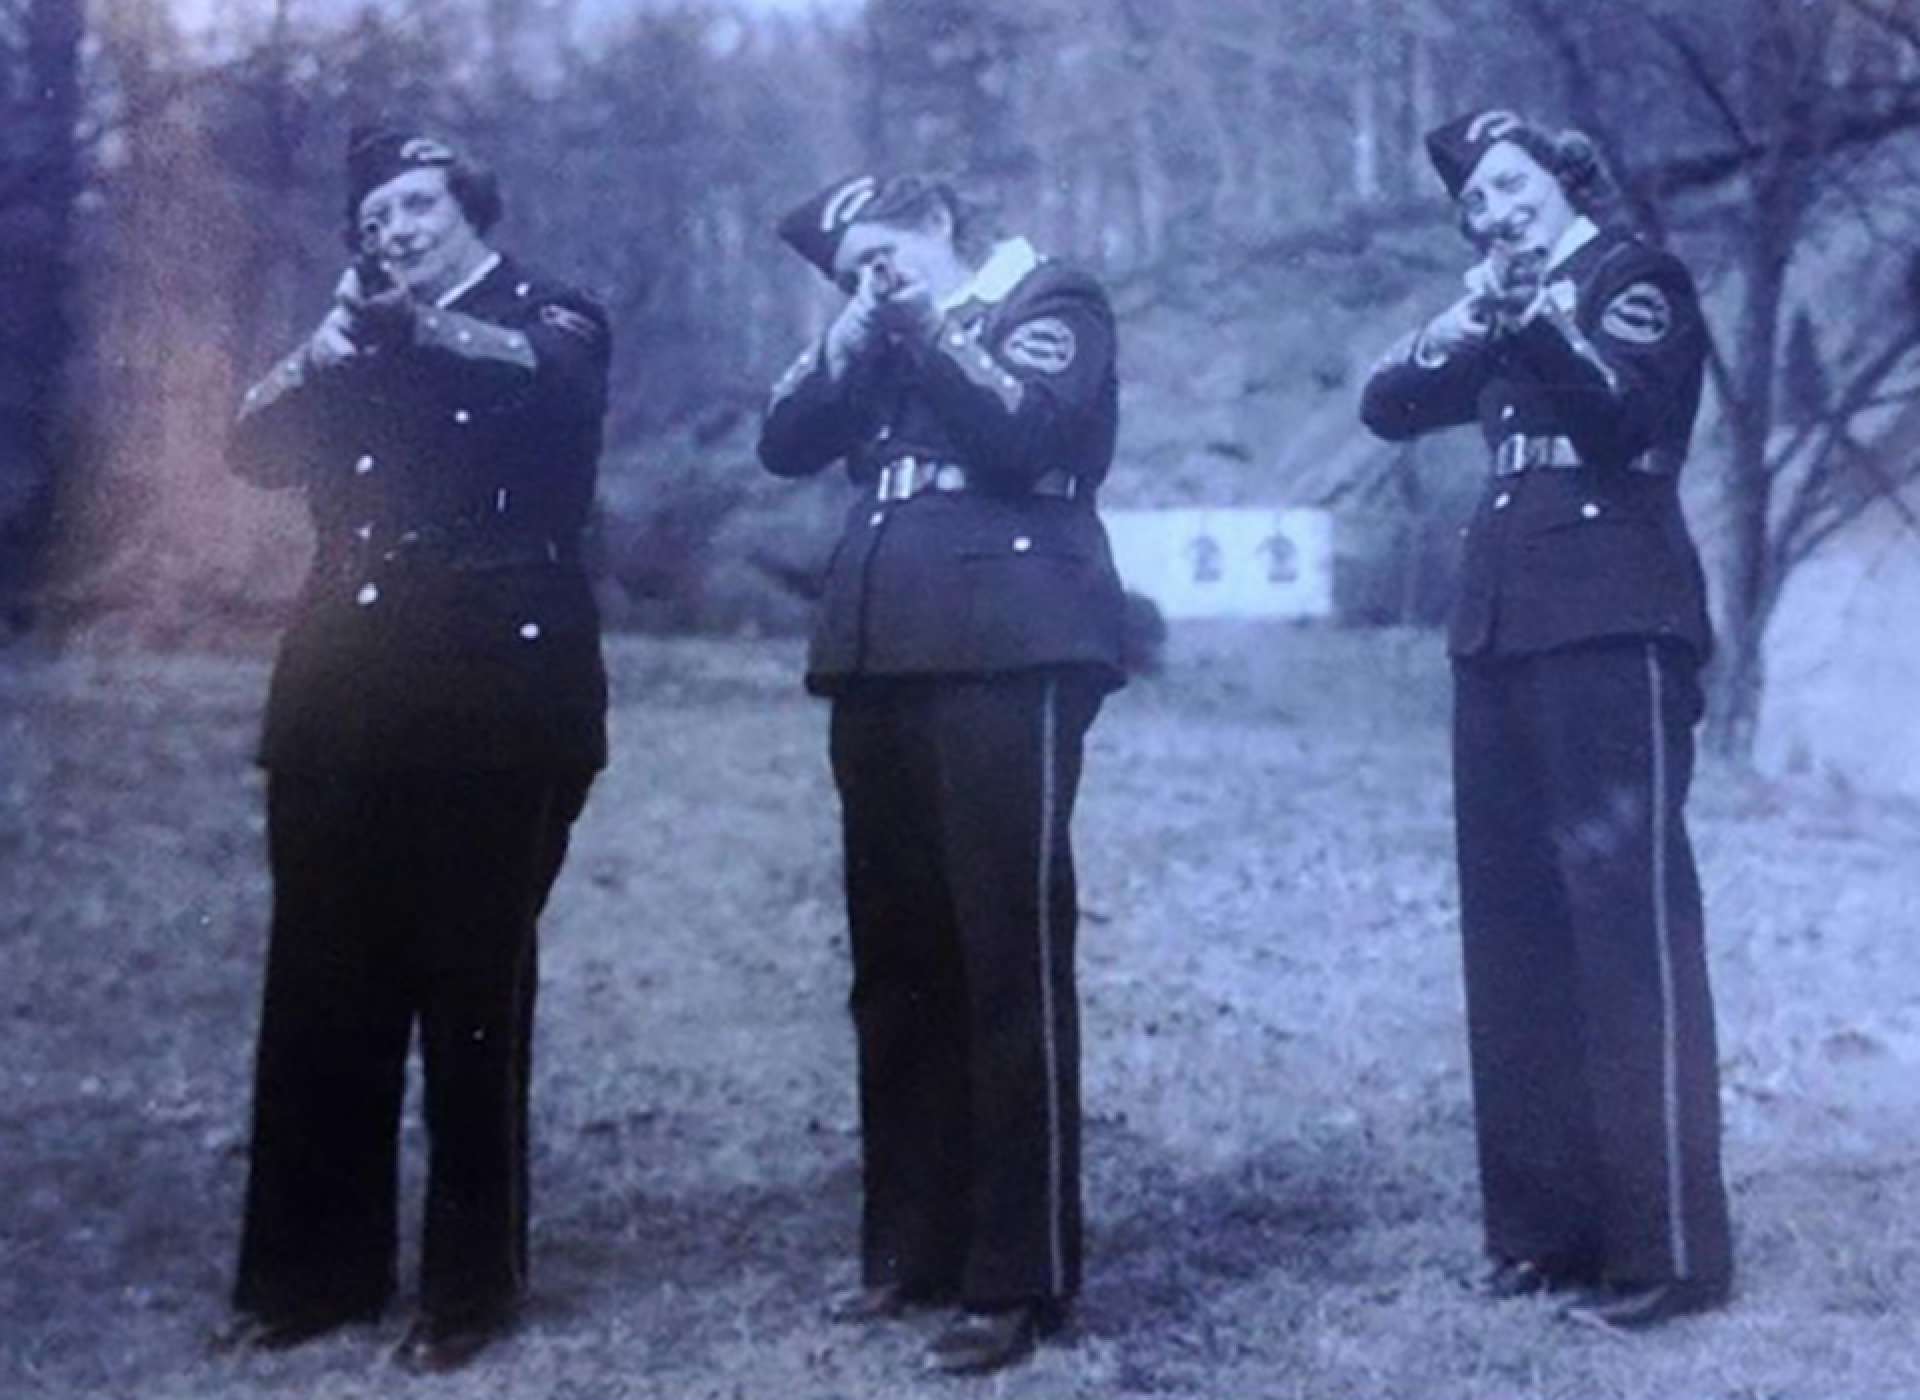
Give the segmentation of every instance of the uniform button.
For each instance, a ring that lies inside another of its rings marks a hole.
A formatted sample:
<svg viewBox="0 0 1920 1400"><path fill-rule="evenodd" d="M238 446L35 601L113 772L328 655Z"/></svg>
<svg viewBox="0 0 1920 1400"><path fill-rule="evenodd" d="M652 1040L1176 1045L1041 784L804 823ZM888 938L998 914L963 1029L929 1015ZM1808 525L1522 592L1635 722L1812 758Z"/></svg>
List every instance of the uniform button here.
<svg viewBox="0 0 1920 1400"><path fill-rule="evenodd" d="M1031 538L1023 535L1015 537L1012 543L1013 550L1018 553L1028 552L1032 546Z"/></svg>
<svg viewBox="0 0 1920 1400"><path fill-rule="evenodd" d="M1493 508L1497 510L1503 510L1508 507L1512 499L1510 493L1502 492L1493 501Z"/></svg>
<svg viewBox="0 0 1920 1400"><path fill-rule="evenodd" d="M356 475L365 475L373 471L375 464L375 460L371 455L363 454L356 461L354 465L354 471Z"/></svg>
<svg viewBox="0 0 1920 1400"><path fill-rule="evenodd" d="M359 606L364 607L370 606L377 601L380 595L377 585L372 582L367 582L362 585L355 595L355 601Z"/></svg>
<svg viewBox="0 0 1920 1400"><path fill-rule="evenodd" d="M531 290L529 282L522 281L516 285L514 294L518 298L525 298Z"/></svg>
<svg viewBox="0 0 1920 1400"><path fill-rule="evenodd" d="M541 635L542 630L536 622L529 621L521 625L518 630L518 634L523 640L530 641L537 640Z"/></svg>
<svg viewBox="0 0 1920 1400"><path fill-rule="evenodd" d="M1599 517L1602 512L1599 506L1591 501L1582 505L1580 512L1583 518L1591 520Z"/></svg>
<svg viewBox="0 0 1920 1400"><path fill-rule="evenodd" d="M471 344L473 337L470 331L463 329L458 334L458 339L461 344Z"/></svg>
<svg viewBox="0 0 1920 1400"><path fill-rule="evenodd" d="M876 510L870 515L868 523L872 527L877 527L881 525L885 517L883 511Z"/></svg>
<svg viewBox="0 0 1920 1400"><path fill-rule="evenodd" d="M462 408L454 411L453 420L459 424L465 424L469 422L471 418L471 413L467 410Z"/></svg>
<svg viewBox="0 0 1920 1400"><path fill-rule="evenodd" d="M363 523L355 527L354 532L355 536L363 542L370 540L373 532L373 527L371 523Z"/></svg>
<svg viewBox="0 0 1920 1400"><path fill-rule="evenodd" d="M1515 406L1511 404L1507 404L1502 407L1500 416L1503 421L1511 420L1515 416L1516 410Z"/></svg>

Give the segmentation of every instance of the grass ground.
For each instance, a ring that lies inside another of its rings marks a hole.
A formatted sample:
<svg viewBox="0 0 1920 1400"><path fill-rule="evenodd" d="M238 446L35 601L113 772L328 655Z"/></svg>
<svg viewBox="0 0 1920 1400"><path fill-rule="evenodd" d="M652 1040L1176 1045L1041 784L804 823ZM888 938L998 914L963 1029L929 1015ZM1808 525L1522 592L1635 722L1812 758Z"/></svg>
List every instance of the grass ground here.
<svg viewBox="0 0 1920 1400"><path fill-rule="evenodd" d="M1020 1370L980 1382L919 1380L912 1366L931 1319L864 1332L821 1329L816 1296L853 1273L856 1139L833 801L824 765L824 710L798 695L793 647L623 641L614 646L616 761L594 794L548 919L536 1089L535 1296L527 1327L470 1373L416 1382L384 1364L406 1314L278 1357L212 1357L204 1338L222 1317L243 1176L247 1085L266 913L259 779L247 765L265 674L258 662L200 656L12 658L0 683L0 1395L205 1400L260 1396L568 1400L893 1400L911 1396L1729 1400L1895 1400L1920 1393L1920 980L1913 961L1920 809L1708 767L1693 804L1719 1000L1741 1294L1733 1308L1634 1341L1568 1328L1542 1302L1477 1303L1460 1286L1477 1266L1476 1202L1460 1016L1439 646L1431 637L1257 628L1178 634L1167 673L1116 696L1093 733L1080 818L1090 1276L1071 1336ZM421 1140L408 1130L405 1191L417 1210Z"/></svg>

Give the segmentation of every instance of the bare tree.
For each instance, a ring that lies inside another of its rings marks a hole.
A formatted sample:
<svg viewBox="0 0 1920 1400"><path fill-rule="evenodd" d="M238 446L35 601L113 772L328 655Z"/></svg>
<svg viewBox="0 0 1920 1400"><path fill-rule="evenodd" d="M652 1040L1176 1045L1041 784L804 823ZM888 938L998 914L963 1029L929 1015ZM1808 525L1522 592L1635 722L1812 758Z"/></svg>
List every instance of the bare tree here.
<svg viewBox="0 0 1920 1400"><path fill-rule="evenodd" d="M1719 330L1709 369L1729 440L1723 481L1726 559L1716 587L1721 635L1707 739L1721 753L1750 754L1765 682L1765 633L1789 577L1811 554L1875 504L1901 512L1920 535L1904 492L1920 479L1920 461L1902 447L1911 442L1915 370L1920 364L1920 307L1910 244L1887 237L1914 185L1901 138L1920 131L1920 7L1908 0L1843 0L1833 5L1793 0L1738 0L1707 7L1666 0L1631 0L1600 15L1547 0L1506 0L1559 60L1573 117L1600 138L1642 219L1658 228L1663 203L1698 195L1727 254L1736 289L1735 313ZM1796 267L1814 241L1840 227L1852 229L1869 249L1859 290L1879 314L1859 317L1816 303L1796 284ZM1646 118L1650 99L1671 105L1656 124ZM1790 371L1794 395L1781 393Z"/></svg>
<svg viewBox="0 0 1920 1400"><path fill-rule="evenodd" d="M68 448L63 399L73 342L71 234L83 172L78 136L83 8L79 0L15 0L0 7L0 306L7 308L0 320L0 587L19 584L37 556L56 477Z"/></svg>

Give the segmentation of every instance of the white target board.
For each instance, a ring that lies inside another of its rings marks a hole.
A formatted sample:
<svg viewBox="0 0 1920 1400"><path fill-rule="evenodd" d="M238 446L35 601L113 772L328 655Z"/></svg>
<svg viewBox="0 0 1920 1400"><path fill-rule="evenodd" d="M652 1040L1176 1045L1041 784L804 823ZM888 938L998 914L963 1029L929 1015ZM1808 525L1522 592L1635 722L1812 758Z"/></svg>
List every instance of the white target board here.
<svg viewBox="0 0 1920 1400"><path fill-rule="evenodd" d="M1333 531L1331 514L1319 508L1195 508L1102 511L1120 575L1127 589L1151 597L1168 619L1233 618L1307 619L1331 616L1333 608Z"/></svg>

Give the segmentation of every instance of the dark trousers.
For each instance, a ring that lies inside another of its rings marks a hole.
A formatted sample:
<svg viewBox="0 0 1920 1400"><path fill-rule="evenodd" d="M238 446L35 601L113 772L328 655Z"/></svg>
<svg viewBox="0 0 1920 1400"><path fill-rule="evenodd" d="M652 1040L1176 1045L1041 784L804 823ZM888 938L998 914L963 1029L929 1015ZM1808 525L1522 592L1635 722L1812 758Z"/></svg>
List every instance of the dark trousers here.
<svg viewBox="0 0 1920 1400"><path fill-rule="evenodd" d="M252 1147L235 1305L268 1318L376 1314L394 1290L397 1142L406 1056L414 1023L419 1025L430 1148L421 1285L422 1309L437 1321L496 1314L513 1306L523 1290L527 1261L527 1121L537 957L536 920L564 857L570 825L586 798L588 776L424 771L400 773L272 773L268 788L268 838L275 897L256 1064Z"/></svg>
<svg viewBox="0 0 1920 1400"><path fill-rule="evenodd" d="M1070 1297L1079 1287L1081 1264L1079 1041L1074 963L1077 904L1069 831L1086 733L1101 703L1102 688L1077 672L1034 672L998 677L867 683L836 698L832 719L831 760L842 802L863 1138L862 1272L869 1283L897 1282L926 1293L955 1291L975 1306Z"/></svg>
<svg viewBox="0 0 1920 1400"><path fill-rule="evenodd" d="M1499 1258L1534 1260L1569 1275L1627 1281L1728 1277L1731 1266L1727 1205L1721 1175L1717 1058L1700 893L1683 814L1693 766L1692 731L1701 709L1692 653L1667 644L1625 639L1516 658L1456 663L1455 791L1469 1033L1487 1246Z"/></svg>

